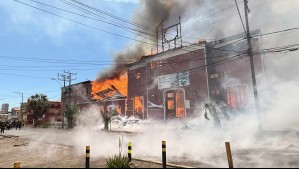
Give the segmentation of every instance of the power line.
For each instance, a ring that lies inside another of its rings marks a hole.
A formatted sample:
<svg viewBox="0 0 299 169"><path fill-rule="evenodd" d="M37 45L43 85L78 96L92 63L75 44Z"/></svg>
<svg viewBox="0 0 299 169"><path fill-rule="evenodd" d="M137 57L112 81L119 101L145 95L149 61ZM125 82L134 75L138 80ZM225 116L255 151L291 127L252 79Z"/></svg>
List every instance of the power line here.
<svg viewBox="0 0 299 169"><path fill-rule="evenodd" d="M102 10L100 10L96 8L92 7L81 2L79 2L75 0L70 0L82 6L86 7L90 9L98 12L105 15L117 20L119 20L126 23L136 26L142 29L146 29L151 31L154 32L155 32L155 30L146 26L140 24L127 20L124 19L113 15L109 13Z"/></svg>
<svg viewBox="0 0 299 169"><path fill-rule="evenodd" d="M286 29L278 31L277 31L266 33L255 35L251 36L253 37L262 36L266 36L274 34L287 32L290 31L298 30L299 28L299 27L296 27L292 28Z"/></svg>
<svg viewBox="0 0 299 169"><path fill-rule="evenodd" d="M95 27L91 26L87 24L76 21L72 19L67 18L63 16L56 14L53 13L42 9L28 4L17 0L13 0L15 1L22 4L36 9L44 12L55 16L72 22L79 24L83 26L103 32L116 36L124 38L135 41L142 43L148 44L151 45L156 46L156 44L151 44L151 43L136 39L131 38L126 36L121 35L111 32Z"/></svg>
<svg viewBox="0 0 299 169"><path fill-rule="evenodd" d="M119 35L118 34L103 30L104 29L101 29L85 24L71 19L64 17L60 15L55 14L45 10L39 8L25 3L17 0L14 0L17 2L30 7L37 9L52 15L68 20L84 26L86 26L90 28L91 28L101 31L117 36L125 38L136 41L147 44L154 46L156 46L156 44L154 44L147 42L131 38L125 36Z"/></svg>
<svg viewBox="0 0 299 169"><path fill-rule="evenodd" d="M17 0L13 0L15 1L22 4L36 9L44 12L61 18L78 24L91 28L97 30L108 33L109 34L110 34L124 38L132 40L146 44L153 45L151 46L156 46L156 44L154 44L140 40L135 39L128 37L124 36L114 33L101 29L85 24L71 19L65 17L60 15L56 14L53 13L42 9L28 4Z"/></svg>
<svg viewBox="0 0 299 169"><path fill-rule="evenodd" d="M0 73L2 75L9 75L14 76L25 77L34 78L41 79L45 79L49 80L50 78L36 76L26 75L13 74L9 73Z"/></svg>
<svg viewBox="0 0 299 169"><path fill-rule="evenodd" d="M245 27L240 13L240 11L238 5L236 0L235 0L236 8L237 6L238 13L240 17L241 22L244 30L245 35L246 33Z"/></svg>
<svg viewBox="0 0 299 169"><path fill-rule="evenodd" d="M30 1L50 7L56 9L69 13L86 18L101 22L112 25L118 28L121 28L130 32L137 35L142 36L139 34L135 32L143 33L144 35L144 32L139 31L135 29L122 25L118 25L117 23L113 23L109 21L106 21L102 19L97 18L91 17L84 15L80 14L67 10L57 7L47 4L34 0L30 0ZM83 12L86 12L90 14L97 15L95 16L100 17L103 18L102 17L94 13L87 11L86 10L79 7L79 9L83 10ZM154 39L150 39L146 37L143 37L149 40L155 41ZM68 4L67 2L63 1L61 1L66 3ZM156 35L151 35L154 36Z"/></svg>

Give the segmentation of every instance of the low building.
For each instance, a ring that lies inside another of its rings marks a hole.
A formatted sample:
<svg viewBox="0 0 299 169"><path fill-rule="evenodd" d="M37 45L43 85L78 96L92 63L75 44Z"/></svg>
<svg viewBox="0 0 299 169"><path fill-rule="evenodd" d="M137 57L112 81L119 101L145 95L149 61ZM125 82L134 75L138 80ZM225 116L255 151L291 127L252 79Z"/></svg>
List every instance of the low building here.
<svg viewBox="0 0 299 169"><path fill-rule="evenodd" d="M15 107L11 109L11 118L15 120L19 120L21 116L21 109L19 107Z"/></svg>
<svg viewBox="0 0 299 169"><path fill-rule="evenodd" d="M61 104L61 102L59 101L49 101L48 104L48 108L46 114L44 114L43 119L43 123L47 123L50 124L48 123L58 122L62 122Z"/></svg>
<svg viewBox="0 0 299 169"><path fill-rule="evenodd" d="M48 101L48 107L46 113L39 119L37 119L37 125L48 124L56 122L62 122L61 104L61 102L59 101ZM34 117L34 116L33 112L29 110L28 105L28 103L24 103L23 105L25 109L24 108L25 112L23 114L23 120L25 121L26 125L33 125Z"/></svg>
<svg viewBox="0 0 299 169"><path fill-rule="evenodd" d="M69 86L64 87L66 88L62 88L61 100L61 104L64 109L65 109L67 104L72 103L79 106L81 109L90 105L91 104L92 104L91 94L92 90L92 81L84 81L84 82L73 84L69 87Z"/></svg>

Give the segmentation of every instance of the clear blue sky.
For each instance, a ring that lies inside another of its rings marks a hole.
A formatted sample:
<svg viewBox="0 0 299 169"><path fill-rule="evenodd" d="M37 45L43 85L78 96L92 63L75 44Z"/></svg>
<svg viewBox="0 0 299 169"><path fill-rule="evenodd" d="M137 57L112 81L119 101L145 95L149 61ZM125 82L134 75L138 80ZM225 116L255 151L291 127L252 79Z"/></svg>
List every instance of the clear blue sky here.
<svg viewBox="0 0 299 169"><path fill-rule="evenodd" d="M27 6L12 0L0 0L0 76L1 80L0 87L0 104L5 103L9 103L11 108L20 106L21 98L16 92L24 92L24 101L33 94L40 93L46 94L50 100L60 100L60 83L49 78L57 78L57 73L63 73L64 70L77 73L76 80L72 83L76 83L88 80L94 80L97 74L101 70L109 65L86 65L74 64L70 65L68 61L57 63L57 60L69 60L88 61L95 63L101 63L101 61L112 61L112 52L117 52L130 40L109 34L71 22ZM130 20L138 4L138 0L87 0L83 2L89 4L96 8L106 11L114 15ZM99 22L54 9L36 3L29 0L18 0L20 1L85 24L129 37L134 37L127 32L107 24ZM44 3L46 3L64 9L80 13L73 8L65 4L58 0L37 0Z"/></svg>

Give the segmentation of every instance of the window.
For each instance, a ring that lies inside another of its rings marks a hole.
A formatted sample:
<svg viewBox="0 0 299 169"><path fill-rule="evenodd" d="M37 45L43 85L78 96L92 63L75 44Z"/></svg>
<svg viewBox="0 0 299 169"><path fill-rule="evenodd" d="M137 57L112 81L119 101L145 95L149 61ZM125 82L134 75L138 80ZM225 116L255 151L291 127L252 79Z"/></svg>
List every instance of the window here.
<svg viewBox="0 0 299 169"><path fill-rule="evenodd" d="M134 99L134 116L136 116L140 118L141 119L143 119L144 113L144 100L143 96L135 96Z"/></svg>
<svg viewBox="0 0 299 169"><path fill-rule="evenodd" d="M227 104L235 108L244 108L246 104L247 100L247 89L246 85L237 85L235 86L230 86L226 88L227 100Z"/></svg>
<svg viewBox="0 0 299 169"><path fill-rule="evenodd" d="M220 93L219 89L215 89L211 91L211 94L214 95L220 95Z"/></svg>
<svg viewBox="0 0 299 169"><path fill-rule="evenodd" d="M222 73L214 73L210 75L210 78L213 79L220 78L224 76L224 72L220 72Z"/></svg>
<svg viewBox="0 0 299 169"><path fill-rule="evenodd" d="M174 97L174 93L167 93L167 97Z"/></svg>
<svg viewBox="0 0 299 169"><path fill-rule="evenodd" d="M175 109L174 104L174 100L169 100L166 102L168 102L167 106L168 105L167 109L170 110L174 110Z"/></svg>

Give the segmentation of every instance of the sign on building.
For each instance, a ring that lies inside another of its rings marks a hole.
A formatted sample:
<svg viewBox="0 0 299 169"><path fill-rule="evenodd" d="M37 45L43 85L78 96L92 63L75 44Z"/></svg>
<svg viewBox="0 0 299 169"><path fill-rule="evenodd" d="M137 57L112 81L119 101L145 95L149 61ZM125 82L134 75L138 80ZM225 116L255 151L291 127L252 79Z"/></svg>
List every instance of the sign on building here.
<svg viewBox="0 0 299 169"><path fill-rule="evenodd" d="M158 87L159 89L163 89L177 87L178 85L177 73L173 74L158 76Z"/></svg>
<svg viewBox="0 0 299 169"><path fill-rule="evenodd" d="M178 73L178 78L179 86L186 86L190 85L189 72L190 71L186 71L184 72Z"/></svg>
<svg viewBox="0 0 299 169"><path fill-rule="evenodd" d="M185 71L185 72L170 74L166 75L158 76L158 89L162 89L173 88L181 86L186 86L190 85L189 72L190 71Z"/></svg>

